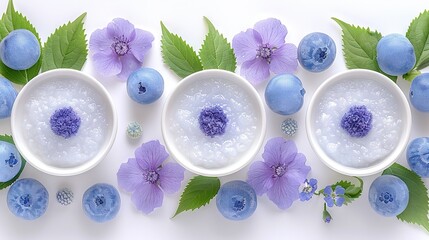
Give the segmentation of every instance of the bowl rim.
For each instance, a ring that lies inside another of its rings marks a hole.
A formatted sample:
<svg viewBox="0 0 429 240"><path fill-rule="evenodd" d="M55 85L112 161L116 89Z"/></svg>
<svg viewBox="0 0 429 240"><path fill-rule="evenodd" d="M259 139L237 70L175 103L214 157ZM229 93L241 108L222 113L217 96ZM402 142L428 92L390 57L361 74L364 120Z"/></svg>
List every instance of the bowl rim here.
<svg viewBox="0 0 429 240"><path fill-rule="evenodd" d="M207 70L204 70L191 74L180 81L168 97L164 105L162 113L161 125L163 138L166 146L173 159L174 159L182 166L189 171L196 174L211 177L219 177L232 174L240 170L249 164L255 157L259 151L265 139L266 131L266 117L265 108L261 98L255 88L249 82L239 75L233 72L219 69L211 69ZM234 80L236 84L246 91L256 103L256 107L259 113L261 126L257 126L260 130L259 136L256 136L253 144L235 163L219 168L206 168L198 166L187 160L184 155L175 150L174 141L169 138L167 123L167 116L168 112L171 107L176 96L178 94L196 81L202 78L205 79L213 77L220 77Z"/></svg>
<svg viewBox="0 0 429 240"><path fill-rule="evenodd" d="M352 176L369 176L380 172L392 165L400 156L406 148L410 136L412 120L411 110L407 98L397 84L387 77L375 71L363 69L354 69L341 72L332 76L325 81L317 88L312 97L308 106L305 121L308 139L312 148L323 163L333 170L342 174ZM382 160L370 166L361 168L345 166L337 162L327 155L320 146L314 133L312 125L313 114L317 101L320 97L329 87L345 78L352 79L360 79L364 78L376 81L385 87L391 90L390 91L399 101L404 115L402 117L404 124L402 127L402 133L395 148Z"/></svg>
<svg viewBox="0 0 429 240"><path fill-rule="evenodd" d="M92 76L81 71L70 69L60 68L47 71L40 74L35 77L25 85L18 94L13 105L11 116L11 130L15 145L20 153L28 163L37 169L45 173L56 176L74 176L85 172L93 168L103 160L110 150L115 140L117 132L118 118L117 113L112 98L104 86ZM19 126L17 122L18 107L28 91L30 91L42 83L49 81L56 77L72 77L83 81L93 87L95 91L99 92L106 104L108 111L111 112L112 118L112 130L107 143L103 145L98 153L94 157L79 165L72 167L58 167L50 165L38 159L38 157L33 154L26 145L21 143L23 138L20 133Z"/></svg>

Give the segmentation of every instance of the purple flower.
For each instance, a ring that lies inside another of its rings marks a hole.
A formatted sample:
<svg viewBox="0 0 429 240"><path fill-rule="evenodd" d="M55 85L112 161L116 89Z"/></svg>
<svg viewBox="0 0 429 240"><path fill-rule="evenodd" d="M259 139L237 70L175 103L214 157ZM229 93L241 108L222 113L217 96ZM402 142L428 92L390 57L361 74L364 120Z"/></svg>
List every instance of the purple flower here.
<svg viewBox="0 0 429 240"><path fill-rule="evenodd" d="M116 18L105 28L94 31L90 37L89 46L92 56L95 69L101 74L107 76L111 76L116 75L122 79L127 79L131 72L141 67L145 55L152 46L152 42L154 39L153 35L149 32L139 29L135 29L133 24L126 20L121 18Z"/></svg>
<svg viewBox="0 0 429 240"><path fill-rule="evenodd" d="M332 186L329 186L325 187L324 192L325 197L324 199L328 207L332 207L335 205L339 207L341 207L345 200L344 196L345 190L344 188L338 185L338 186L335 187L335 191L333 191Z"/></svg>
<svg viewBox="0 0 429 240"><path fill-rule="evenodd" d="M61 136L67 139L77 134L81 124L81 119L77 114L72 107L65 107L58 109L51 115L50 120L50 125L51 129L56 135Z"/></svg>
<svg viewBox="0 0 429 240"><path fill-rule="evenodd" d="M361 138L367 135L372 128L372 113L367 109L365 105L359 106L352 106L347 113L344 114L341 120L341 127L348 132L351 137Z"/></svg>
<svg viewBox="0 0 429 240"><path fill-rule="evenodd" d="M291 44L285 44L285 38L287 34L287 29L279 20L272 18L260 21L255 24L254 29L247 29L246 32L241 32L233 38L232 45L237 59L237 63L242 65L241 68L240 73L254 85L257 85L270 76L270 70L276 74L287 73L293 73L297 67L297 49L295 45Z"/></svg>
<svg viewBox="0 0 429 240"><path fill-rule="evenodd" d="M163 201L163 191L167 193L173 193L179 190L182 181L184 177L184 169L176 163L163 163L169 156L164 147L157 141L150 141L135 150L135 158L130 158L127 163L122 163L117 173L118 185L124 190L132 193L132 200L137 208L146 214L150 213L156 208L161 206Z"/></svg>
<svg viewBox="0 0 429 240"><path fill-rule="evenodd" d="M265 161L255 161L250 167L248 174L248 182L255 190L258 195L267 194L270 200L274 202L280 209L286 209L290 207L293 202L299 198L299 188L301 184L305 180L307 175L311 168L305 164L307 158L301 153L297 153L297 149L295 143L290 140L286 140L280 137L270 139L266 144L262 156Z"/></svg>
<svg viewBox="0 0 429 240"><path fill-rule="evenodd" d="M312 178L309 180L306 179L304 183L304 187L302 191L299 196L301 201L306 201L310 200L317 189L317 180L313 178Z"/></svg>

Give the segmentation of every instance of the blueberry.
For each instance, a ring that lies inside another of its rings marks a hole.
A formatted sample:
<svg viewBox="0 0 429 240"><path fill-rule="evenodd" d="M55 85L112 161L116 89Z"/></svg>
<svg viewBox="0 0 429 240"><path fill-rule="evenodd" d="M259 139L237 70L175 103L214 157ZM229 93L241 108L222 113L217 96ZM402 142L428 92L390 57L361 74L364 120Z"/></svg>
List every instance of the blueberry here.
<svg viewBox="0 0 429 240"><path fill-rule="evenodd" d="M86 215L92 220L100 223L112 220L116 216L119 211L121 203L120 195L116 188L109 184L99 183L92 186L85 191L82 201L83 209Z"/></svg>
<svg viewBox="0 0 429 240"><path fill-rule="evenodd" d="M299 111L303 105L304 99L305 91L299 78L294 75L290 74L282 74L276 76L270 80L265 90L265 100L270 109L276 113L283 115L290 115L295 113Z"/></svg>
<svg viewBox="0 0 429 240"><path fill-rule="evenodd" d="M231 181L224 184L222 186L218 192L216 199L216 204L219 211L225 218L232 220L243 220L249 217L253 214L256 209L257 205L257 199L256 194L253 188L247 183L239 180L234 180L236 181Z"/></svg>
<svg viewBox="0 0 429 240"><path fill-rule="evenodd" d="M17 96L17 92L13 87L9 80L6 79L2 77L0 77L0 119L10 117L13 105L15 100Z"/></svg>
<svg viewBox="0 0 429 240"><path fill-rule="evenodd" d="M130 98L137 102L141 104L149 104L157 100L162 96L164 89L164 81L162 77L159 72L154 69L150 68L141 68L131 73L129 77L127 83L127 91Z"/></svg>
<svg viewBox="0 0 429 240"><path fill-rule="evenodd" d="M429 178L429 138L427 137L421 137L413 140L408 144L406 155L408 163L411 169L417 174L422 177Z"/></svg>
<svg viewBox="0 0 429 240"><path fill-rule="evenodd" d="M6 182L12 179L19 171L21 167L22 163L21 157L18 151L14 145L10 143L4 141L0 141L0 182Z"/></svg>
<svg viewBox="0 0 429 240"><path fill-rule="evenodd" d="M38 60L40 56L41 52L40 45L35 35L31 32L25 29L19 29L11 32L1 41L0 46L0 56L3 63L10 68L16 70L24 70L29 68L35 64Z"/></svg>
<svg viewBox="0 0 429 240"><path fill-rule="evenodd" d="M377 56L377 61L379 66L382 71L390 75L395 76L399 76L404 74L410 71L414 66L416 62L416 58L413 45L411 43L406 37L400 34L389 34L380 39L378 43L376 48Z"/></svg>
<svg viewBox="0 0 429 240"><path fill-rule="evenodd" d="M411 104L419 111L425 112L429 112L429 73L424 73L414 78L414 79L411 84L409 95Z"/></svg>
<svg viewBox="0 0 429 240"><path fill-rule="evenodd" d="M10 211L15 215L26 220L32 220L36 219L40 217L45 213L48 206L49 200L49 196L48 192L44 186L38 181L34 179L28 178L18 180L13 183L8 192L7 197L7 204Z"/></svg>
<svg viewBox="0 0 429 240"><path fill-rule="evenodd" d="M331 66L335 59L336 55L336 47L335 43L331 37L324 33L318 32L314 32L305 36L300 42L298 48L298 60L302 67L307 70L311 72L320 72L325 70Z"/></svg>
<svg viewBox="0 0 429 240"><path fill-rule="evenodd" d="M407 185L399 178L395 176L391 175L382 175L375 179L371 185L369 191L368 199L371 206L378 214L388 217L396 216L403 212L406 208L408 204L409 198L409 191Z"/></svg>

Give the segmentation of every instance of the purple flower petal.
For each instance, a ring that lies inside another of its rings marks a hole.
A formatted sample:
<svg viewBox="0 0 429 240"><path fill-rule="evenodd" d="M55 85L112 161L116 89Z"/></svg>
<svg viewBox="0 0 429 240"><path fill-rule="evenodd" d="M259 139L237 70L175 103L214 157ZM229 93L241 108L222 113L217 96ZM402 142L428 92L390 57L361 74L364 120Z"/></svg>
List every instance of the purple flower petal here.
<svg viewBox="0 0 429 240"><path fill-rule="evenodd" d="M326 186L324 190L324 194L326 195L330 195L332 192L332 188L329 184L329 186Z"/></svg>
<svg viewBox="0 0 429 240"><path fill-rule="evenodd" d="M145 182L142 174L143 174L142 170L137 163L136 159L132 158L130 158L127 163L122 163L117 173L117 178L119 187L120 187L126 191L131 192L135 191L139 185L140 185Z"/></svg>
<svg viewBox="0 0 429 240"><path fill-rule="evenodd" d="M133 54L129 53L127 54L126 54L120 58L122 63L122 71L117 75L120 79L124 80L128 80L127 79L132 72L140 68L142 64L139 60L135 58Z"/></svg>
<svg viewBox="0 0 429 240"><path fill-rule="evenodd" d="M255 161L250 167L248 173L248 177L247 181L254 189L256 193L256 194L261 195L267 192L273 185L273 169L272 169L265 163L261 161Z"/></svg>
<svg viewBox="0 0 429 240"><path fill-rule="evenodd" d="M182 180L183 182L184 176L184 168L182 168L179 164L175 163L167 163L158 171L159 177L159 184L163 191L170 194L176 192L180 189L181 185Z"/></svg>
<svg viewBox="0 0 429 240"><path fill-rule="evenodd" d="M160 144L158 140L154 140L149 142L145 143L139 148L138 147L135 151L135 156L138 164L142 169L147 170L151 170L153 171L157 169L169 156L169 155L166 151L164 146Z"/></svg>
<svg viewBox="0 0 429 240"><path fill-rule="evenodd" d="M93 32L90 37L89 44L89 48L92 53L93 54L101 52L102 53L106 55L110 55L112 52L111 46L114 40L108 35L107 30L106 28L102 29L98 29Z"/></svg>
<svg viewBox="0 0 429 240"><path fill-rule="evenodd" d="M154 210L156 208L162 206L163 198L163 193L159 187L157 185L153 184L143 183L138 186L136 190L132 195L131 199L133 203L134 203L138 210L141 210L143 213L148 214Z"/></svg>
<svg viewBox="0 0 429 240"><path fill-rule="evenodd" d="M130 50L134 56L138 61L143 62L144 58L145 55L152 46L152 43L154 39L154 37L150 32L139 29L135 29L136 35L133 41L129 43L130 47Z"/></svg>
<svg viewBox="0 0 429 240"><path fill-rule="evenodd" d="M287 34L287 29L278 19L270 18L258 22L255 24L254 29L261 35L263 44L268 44L272 47L276 47L278 48L283 44L285 43L285 38Z"/></svg>
<svg viewBox="0 0 429 240"><path fill-rule="evenodd" d="M107 28L107 32L111 39L116 38L117 38L121 36L125 36L124 37L128 39L126 40L133 41L135 37L135 32L134 25L127 20L120 18L114 18L113 21L108 24Z"/></svg>
<svg viewBox="0 0 429 240"><path fill-rule="evenodd" d="M306 159L305 155L301 154L303 153L297 153L293 161L288 165L287 166L287 170L284 176L285 177L287 178L290 183L292 181L297 183L298 184L304 182L307 176L311 169L309 166L305 165Z"/></svg>
<svg viewBox="0 0 429 240"><path fill-rule="evenodd" d="M280 164L284 164L289 162L293 160L293 156L297 154L297 149L295 143L292 141L285 140L285 139L281 137L280 137L269 139L265 146L262 156L265 162L270 166L276 166ZM300 181L303 182L304 180Z"/></svg>
<svg viewBox="0 0 429 240"><path fill-rule="evenodd" d="M274 72L276 74L288 73L292 73L296 71L298 65L297 56L297 48L295 45L291 44L286 44L275 50L271 56L270 70Z"/></svg>
<svg viewBox="0 0 429 240"><path fill-rule="evenodd" d="M339 207L341 207L343 204L345 200L344 197L337 197L335 200L335 205Z"/></svg>
<svg viewBox="0 0 429 240"><path fill-rule="evenodd" d="M333 207L334 205L334 201L330 196L326 196L324 199L328 207Z"/></svg>
<svg viewBox="0 0 429 240"><path fill-rule="evenodd" d="M101 53L95 53L92 57L95 70L99 73L104 76L112 76L116 75L120 73L122 69L122 65L117 56L117 55L112 52L108 55Z"/></svg>
<svg viewBox="0 0 429 240"><path fill-rule="evenodd" d="M237 64L241 64L245 62L250 61L256 58L258 48L262 44L262 40L260 34L254 30L253 29L249 29L245 32L240 32L239 34L235 35L232 41L232 46L237 59Z"/></svg>
<svg viewBox="0 0 429 240"><path fill-rule="evenodd" d="M344 195L345 193L345 189L341 186L337 185L335 189L335 193L338 195Z"/></svg>
<svg viewBox="0 0 429 240"><path fill-rule="evenodd" d="M293 201L297 200L299 197L299 184L288 182L286 178L281 177L276 179L273 185L273 187L268 190L267 195L271 201L272 201L281 209L286 209L290 207L292 205Z"/></svg>
<svg viewBox="0 0 429 240"><path fill-rule="evenodd" d="M263 59L259 58L256 58L256 59L249 61L243 63L240 72L240 74L244 76L251 84L256 85L260 84L262 82L270 76L269 67L268 63Z"/></svg>

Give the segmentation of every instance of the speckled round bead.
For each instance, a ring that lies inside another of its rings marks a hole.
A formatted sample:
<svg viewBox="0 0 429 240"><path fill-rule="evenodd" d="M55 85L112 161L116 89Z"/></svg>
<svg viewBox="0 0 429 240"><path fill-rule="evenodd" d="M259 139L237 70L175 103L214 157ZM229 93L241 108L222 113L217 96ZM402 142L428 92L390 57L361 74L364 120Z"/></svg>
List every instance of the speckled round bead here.
<svg viewBox="0 0 429 240"><path fill-rule="evenodd" d="M72 191L70 189L66 188L59 190L56 195L57 201L61 204L65 206L71 204L73 200L74 196Z"/></svg>
<svg viewBox="0 0 429 240"><path fill-rule="evenodd" d="M298 124L297 121L291 118L288 118L282 122L281 128L283 133L290 137L294 136L297 132L298 128Z"/></svg>
<svg viewBox="0 0 429 240"><path fill-rule="evenodd" d="M128 124L126 132L128 137L133 138L131 139L136 139L141 137L143 132L142 129L141 125L137 122L132 122Z"/></svg>

